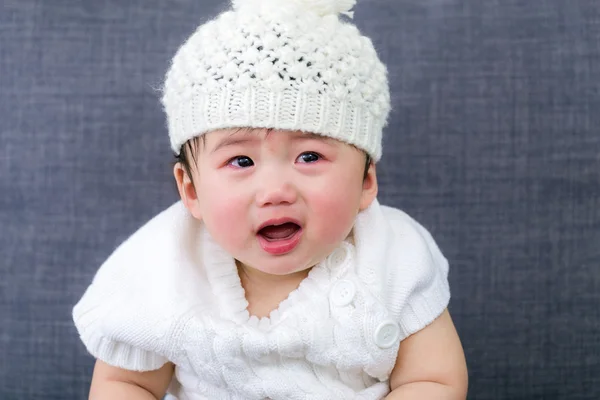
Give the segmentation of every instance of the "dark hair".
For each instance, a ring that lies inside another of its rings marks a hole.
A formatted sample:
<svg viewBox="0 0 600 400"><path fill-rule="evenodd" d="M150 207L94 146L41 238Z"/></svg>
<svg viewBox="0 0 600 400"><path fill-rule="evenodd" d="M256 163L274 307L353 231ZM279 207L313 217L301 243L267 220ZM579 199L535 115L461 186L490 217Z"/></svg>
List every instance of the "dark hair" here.
<svg viewBox="0 0 600 400"><path fill-rule="evenodd" d="M191 161L197 164L197 160L196 156L198 148L198 143L199 137L196 137L189 140L182 146L178 155L175 155L175 163L181 163L185 171L194 185L193 176L191 172ZM200 136L204 144L205 142L205 136Z"/></svg>
<svg viewBox="0 0 600 400"><path fill-rule="evenodd" d="M200 137L205 144L205 138L202 134L202 136L191 139L186 142L182 147L179 154L175 156L176 158L176 163L181 163L185 171L188 175L193 184L193 177L191 173L191 161L197 163L196 155L198 148L198 141ZM366 157L365 166L363 177L363 182L367 178L369 167L372 160L369 154L365 153Z"/></svg>

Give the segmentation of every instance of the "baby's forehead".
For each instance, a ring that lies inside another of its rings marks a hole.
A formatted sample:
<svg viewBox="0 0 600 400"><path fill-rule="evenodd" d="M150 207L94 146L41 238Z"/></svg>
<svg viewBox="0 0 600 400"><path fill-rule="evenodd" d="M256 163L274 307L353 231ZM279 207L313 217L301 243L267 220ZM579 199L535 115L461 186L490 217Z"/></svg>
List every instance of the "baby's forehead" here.
<svg viewBox="0 0 600 400"><path fill-rule="evenodd" d="M275 135L289 139L308 139L317 140L332 144L346 144L346 143L333 138L316 133L297 130L293 130L266 128L252 128L243 127L239 128L227 128L214 130L205 134L206 137L210 137L212 142L242 138L252 138L265 140L269 138L270 136Z"/></svg>

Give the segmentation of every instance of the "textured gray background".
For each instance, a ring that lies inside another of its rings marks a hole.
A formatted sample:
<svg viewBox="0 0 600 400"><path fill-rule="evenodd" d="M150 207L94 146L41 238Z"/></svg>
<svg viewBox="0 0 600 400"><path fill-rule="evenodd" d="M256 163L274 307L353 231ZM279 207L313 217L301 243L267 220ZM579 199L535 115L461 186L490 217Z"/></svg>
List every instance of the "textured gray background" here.
<svg viewBox="0 0 600 400"><path fill-rule="evenodd" d="M373 39L390 71L394 109L386 136L380 172L382 202L405 209L430 229L451 262L452 312L463 340L470 369L470 399L600 399L600 2L593 0L360 0L355 21ZM86 397L93 362L79 342L69 312L106 256L142 223L177 199L170 171L171 156L156 90L175 50L198 24L226 6L219 0L1 0L0 5L0 377L0 399L81 399Z"/></svg>

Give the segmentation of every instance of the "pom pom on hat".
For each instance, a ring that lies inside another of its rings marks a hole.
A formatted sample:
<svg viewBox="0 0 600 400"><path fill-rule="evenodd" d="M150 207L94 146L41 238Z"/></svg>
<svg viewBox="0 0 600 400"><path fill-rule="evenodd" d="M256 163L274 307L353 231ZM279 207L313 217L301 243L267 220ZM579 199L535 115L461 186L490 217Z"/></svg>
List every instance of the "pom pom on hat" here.
<svg viewBox="0 0 600 400"><path fill-rule="evenodd" d="M330 137L353 145L365 151L375 162L381 158L382 134L390 109L390 99L386 68L379 59L370 39L361 35L357 27L338 18L338 14L349 14L356 0L232 0L233 9L198 27L175 54L165 80L162 101L167 117L171 148L178 155L183 144L193 138L216 129L243 127L304 131Z"/></svg>

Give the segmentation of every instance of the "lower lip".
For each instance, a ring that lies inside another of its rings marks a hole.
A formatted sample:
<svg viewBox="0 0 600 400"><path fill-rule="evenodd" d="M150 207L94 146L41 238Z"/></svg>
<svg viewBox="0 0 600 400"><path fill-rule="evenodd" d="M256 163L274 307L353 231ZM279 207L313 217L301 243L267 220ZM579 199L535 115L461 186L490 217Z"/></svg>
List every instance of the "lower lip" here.
<svg viewBox="0 0 600 400"><path fill-rule="evenodd" d="M300 229L293 234L293 235L286 239L270 241L261 235L257 235L259 243L263 250L273 255L282 255L291 252L299 243L302 233L302 229Z"/></svg>

